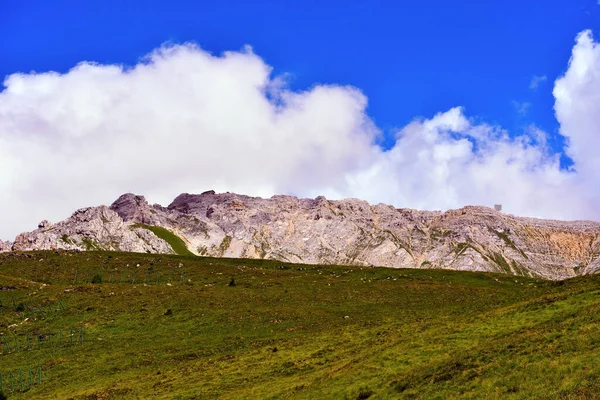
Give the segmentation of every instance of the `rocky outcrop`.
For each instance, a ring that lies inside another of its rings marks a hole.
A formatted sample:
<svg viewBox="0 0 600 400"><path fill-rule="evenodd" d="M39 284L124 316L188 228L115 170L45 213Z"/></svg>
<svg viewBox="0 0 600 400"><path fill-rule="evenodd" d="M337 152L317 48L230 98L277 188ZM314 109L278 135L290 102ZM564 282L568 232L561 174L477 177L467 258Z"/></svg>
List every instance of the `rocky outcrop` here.
<svg viewBox="0 0 600 400"><path fill-rule="evenodd" d="M566 222L515 217L484 207L471 206L445 212L434 212L395 208L384 204L372 205L357 199L331 201L321 197L314 199L300 199L290 196L274 196L269 199L209 191L199 195L183 193L168 206L149 205L142 195L124 194L108 208L104 206L79 210L66 220L54 225L48 223L32 232L19 235L12 246L14 250L50 249L55 248L89 250L98 249L161 253L173 253L170 245L151 231L152 226L159 226L180 237L191 251L197 255L272 259L293 262L417 268L439 268L476 271L490 271L555 279L600 272L600 223L586 221Z"/></svg>
<svg viewBox="0 0 600 400"><path fill-rule="evenodd" d="M50 223L48 222L50 221L45 220L41 221L38 225L38 228L41 229L43 229L49 227Z"/></svg>
<svg viewBox="0 0 600 400"><path fill-rule="evenodd" d="M117 250L135 252L164 253L172 253L171 247L164 241L146 229L127 223L115 212L104 206L90 208L79 209L69 218L55 225L48 225L28 233L24 233L17 236L11 248L16 251L61 249L70 250Z"/></svg>
<svg viewBox="0 0 600 400"><path fill-rule="evenodd" d="M8 252L12 250L12 243L7 241L4 241L0 240L0 253L4 252Z"/></svg>
<svg viewBox="0 0 600 400"><path fill-rule="evenodd" d="M110 207L110 209L116 212L125 222L134 221L145 224L153 225L159 222L158 221L156 211L149 205L144 196L140 196L129 193L120 196Z"/></svg>

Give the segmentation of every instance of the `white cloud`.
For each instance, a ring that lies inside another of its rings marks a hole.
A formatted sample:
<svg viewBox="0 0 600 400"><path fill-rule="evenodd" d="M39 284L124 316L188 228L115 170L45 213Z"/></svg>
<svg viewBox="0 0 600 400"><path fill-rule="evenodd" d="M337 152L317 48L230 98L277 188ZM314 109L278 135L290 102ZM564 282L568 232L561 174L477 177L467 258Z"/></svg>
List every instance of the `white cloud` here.
<svg viewBox="0 0 600 400"><path fill-rule="evenodd" d="M584 31L577 36L576 43L573 49L568 69L564 76L557 80L553 91L556 117L560 124L560 133L567 138L569 144L565 153L574 160L579 180L589 186L581 195L597 205L600 200L600 159L598 152L600 145L600 46L594 39L591 31ZM600 214L597 210L596 217Z"/></svg>
<svg viewBox="0 0 600 400"><path fill-rule="evenodd" d="M531 103L527 102L523 102L513 101L513 105L519 115L524 116L526 115L531 105Z"/></svg>
<svg viewBox="0 0 600 400"><path fill-rule="evenodd" d="M469 204L493 205L500 202L507 211L524 215L569 218L583 216L576 213L580 210L564 208L564 204L581 205L577 195L570 190L575 184L575 174L560 170L558 158L547 153L545 144L538 145L542 132L535 128L537 136L522 136L512 139L505 132L486 125L475 125L466 120L461 110L456 108L427 120L413 122L398 133L398 141L391 151L380 154L375 163L358 174L352 174L349 178L349 189L341 195L351 194L376 202L380 201L422 209L441 209L456 208ZM455 129L438 122L448 117L449 113L461 120L461 129Z"/></svg>
<svg viewBox="0 0 600 400"><path fill-rule="evenodd" d="M555 84L556 110L562 132L571 141L566 153L574 159L576 171L560 170L558 156L548 153L544 132L532 126L515 139L499 127L474 123L459 106L428 119L417 119L397 132L397 143L387 152L375 144L380 133L365 112L367 99L356 87L317 85L304 92L289 91L283 77L271 77L271 68L248 48L216 57L190 44L159 48L135 67L81 63L67 73L15 74L8 77L0 97L0 205L1 212L0 237L11 238L18 232L32 229L40 219L60 220L81 206L111 203L120 193L131 191L147 195L149 200L165 204L181 192L199 192L210 189L266 196L280 192L306 196L359 197L374 202L386 202L401 207L444 209L466 205L502 203L509 213L559 218L600 217L593 205L600 197L593 187L600 187L600 180L591 172L598 167L593 148L584 143L600 144L594 126L599 126L600 63L597 46L588 32L579 35L567 73Z"/></svg>
<svg viewBox="0 0 600 400"><path fill-rule="evenodd" d="M5 80L6 89L0 95L0 180L2 219L0 237L9 237L22 230L31 229L41 218L60 219L79 207L111 202L122 192L131 191L147 194L151 200L167 203L181 191L195 192L213 188L260 195L294 191L301 193L316 185L335 184L343 179L344 174L368 161L371 143L379 133L364 112L367 100L360 91L352 87L319 85L306 92L291 92L282 85L280 79L270 79L271 68L248 49L215 57L191 44L162 48L150 54L145 61L128 70L120 66L81 63L67 73L15 74Z"/></svg>
<svg viewBox="0 0 600 400"><path fill-rule="evenodd" d="M530 83L530 89L536 89L538 88L540 84L544 83L547 79L547 76L543 75L544 76L540 76L534 75Z"/></svg>

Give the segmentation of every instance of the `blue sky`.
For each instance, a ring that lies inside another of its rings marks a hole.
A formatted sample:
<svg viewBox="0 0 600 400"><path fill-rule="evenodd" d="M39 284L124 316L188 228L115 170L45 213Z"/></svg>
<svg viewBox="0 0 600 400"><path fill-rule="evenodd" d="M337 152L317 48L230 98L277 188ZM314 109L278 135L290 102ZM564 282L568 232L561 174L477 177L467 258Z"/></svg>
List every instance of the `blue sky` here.
<svg viewBox="0 0 600 400"><path fill-rule="evenodd" d="M80 61L134 64L145 54L167 41L178 43L191 40L212 53L241 49L247 43L278 73L289 73L291 88L306 89L317 83L332 83L353 85L361 89L369 99L368 114L388 137L383 146L391 146L390 130L404 125L417 116L427 117L455 106L463 106L468 115L504 127L516 135L532 122L548 132L554 149L558 152L564 144L556 134L558 125L554 117L552 90L554 80L565 72L575 35L585 29L600 30L600 7L595 0L501 1L433 1L294 1L290 2L272 1L20 1L4 3L0 26L0 77L16 72L67 71ZM546 76L535 91L529 87L534 76ZM525 113L518 111L526 102Z"/></svg>
<svg viewBox="0 0 600 400"><path fill-rule="evenodd" d="M492 1L293 1L0 1L0 76L6 77L0 97L0 207L11 212L1 216L0 237L5 239L36 226L40 220L60 221L77 208L110 203L122 193L133 192L165 205L181 192L228 191L266 197L279 193L305 197L356 198L416 209L443 210L471 205L502 205L506 213L544 218L600 220L600 160L595 149L600 148L600 17L598 0Z"/></svg>

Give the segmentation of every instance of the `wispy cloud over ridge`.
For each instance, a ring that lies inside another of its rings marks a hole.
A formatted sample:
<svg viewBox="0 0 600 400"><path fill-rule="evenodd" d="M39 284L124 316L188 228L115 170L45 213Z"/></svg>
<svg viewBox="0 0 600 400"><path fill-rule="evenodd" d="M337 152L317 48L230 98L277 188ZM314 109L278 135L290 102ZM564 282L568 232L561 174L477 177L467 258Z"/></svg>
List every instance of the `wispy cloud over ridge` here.
<svg viewBox="0 0 600 400"><path fill-rule="evenodd" d="M542 76L534 75L531 80L530 85L530 89L536 89L543 83L547 81L547 76L543 75Z"/></svg>
<svg viewBox="0 0 600 400"><path fill-rule="evenodd" d="M523 102L513 101L513 104L518 114L522 116L525 116L531 106L531 103L527 102Z"/></svg>

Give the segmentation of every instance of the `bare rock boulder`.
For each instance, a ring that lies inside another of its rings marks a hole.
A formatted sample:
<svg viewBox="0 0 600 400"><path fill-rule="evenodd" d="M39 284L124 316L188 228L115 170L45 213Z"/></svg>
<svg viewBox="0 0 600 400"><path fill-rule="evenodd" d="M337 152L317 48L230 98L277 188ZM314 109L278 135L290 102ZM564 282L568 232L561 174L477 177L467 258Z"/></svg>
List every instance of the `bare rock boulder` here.
<svg viewBox="0 0 600 400"><path fill-rule="evenodd" d="M114 211L125 221L132 221L144 224L153 225L159 222L154 209L149 205L144 196L136 195L131 193L127 193L120 196L109 208Z"/></svg>
<svg viewBox="0 0 600 400"><path fill-rule="evenodd" d="M8 241L4 241L0 240L0 253L12 251L12 243Z"/></svg>
<svg viewBox="0 0 600 400"><path fill-rule="evenodd" d="M41 229L47 228L51 225L47 220L43 220L38 224L38 228Z"/></svg>

